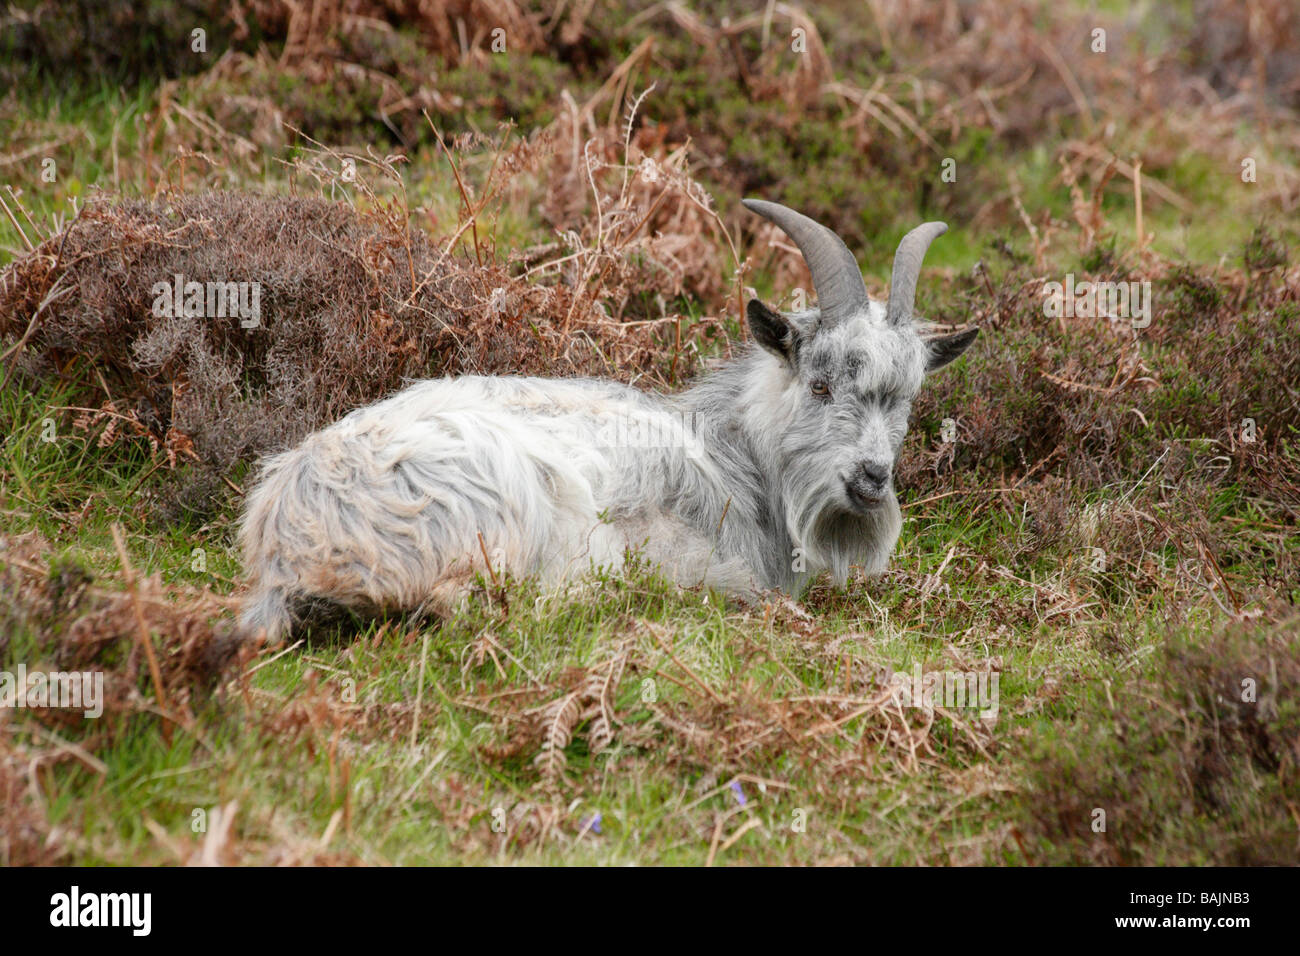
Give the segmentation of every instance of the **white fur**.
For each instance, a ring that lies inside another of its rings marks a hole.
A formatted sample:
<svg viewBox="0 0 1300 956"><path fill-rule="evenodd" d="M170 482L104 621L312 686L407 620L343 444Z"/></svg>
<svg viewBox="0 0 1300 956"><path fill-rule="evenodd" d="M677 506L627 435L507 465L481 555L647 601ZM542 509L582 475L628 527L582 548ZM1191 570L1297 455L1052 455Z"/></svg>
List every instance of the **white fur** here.
<svg viewBox="0 0 1300 956"><path fill-rule="evenodd" d="M926 372L954 356L960 347L938 361L911 325L889 326L877 304L823 329L816 310L792 316L767 315L766 348L752 348L681 395L661 397L608 381L473 376L425 381L346 417L263 463L260 479L249 494L239 536L252 586L241 619L244 629L280 639L304 608L318 601L364 610L450 609L464 598L476 573L506 571L557 586L596 567L618 569L632 550L684 587L704 584L747 596L771 587L797 593L812 576L827 570L842 584L854 563L872 574L884 569L902 525L891 477L906 430L910 404ZM889 476L871 504L847 490L864 465Z"/></svg>

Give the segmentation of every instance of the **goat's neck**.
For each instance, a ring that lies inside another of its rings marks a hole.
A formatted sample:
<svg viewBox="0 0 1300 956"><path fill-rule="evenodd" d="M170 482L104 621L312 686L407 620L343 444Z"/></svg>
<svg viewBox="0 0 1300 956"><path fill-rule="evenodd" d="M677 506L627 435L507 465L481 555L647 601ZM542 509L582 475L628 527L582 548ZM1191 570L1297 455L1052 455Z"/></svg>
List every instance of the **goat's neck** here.
<svg viewBox="0 0 1300 956"><path fill-rule="evenodd" d="M781 393L789 383L789 374L775 357L757 348L751 348L745 354L706 374L690 388L672 399L680 410L689 414L699 430L711 432L710 437L721 436L731 444L739 438L756 451L771 444L774 432L781 427Z"/></svg>
<svg viewBox="0 0 1300 956"><path fill-rule="evenodd" d="M704 453L709 456L727 481L757 488L766 500L766 506L776 519L782 509L780 498L780 460L774 437L781 430L779 396L789 377L776 358L754 347L738 358L708 373L689 389L671 400L693 426Z"/></svg>

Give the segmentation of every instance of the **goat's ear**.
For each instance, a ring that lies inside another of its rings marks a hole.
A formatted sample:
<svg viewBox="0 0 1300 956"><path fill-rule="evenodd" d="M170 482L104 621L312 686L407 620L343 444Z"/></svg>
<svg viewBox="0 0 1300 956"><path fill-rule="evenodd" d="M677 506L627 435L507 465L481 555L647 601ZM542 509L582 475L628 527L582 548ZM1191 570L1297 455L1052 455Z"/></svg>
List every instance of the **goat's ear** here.
<svg viewBox="0 0 1300 956"><path fill-rule="evenodd" d="M786 318L778 312L771 309L757 299L751 299L747 306L747 319L752 335L759 345L781 358L793 364L794 356L796 330Z"/></svg>
<svg viewBox="0 0 1300 956"><path fill-rule="evenodd" d="M979 326L966 330L926 340L929 350L926 371L932 373L952 362L967 349L979 334Z"/></svg>

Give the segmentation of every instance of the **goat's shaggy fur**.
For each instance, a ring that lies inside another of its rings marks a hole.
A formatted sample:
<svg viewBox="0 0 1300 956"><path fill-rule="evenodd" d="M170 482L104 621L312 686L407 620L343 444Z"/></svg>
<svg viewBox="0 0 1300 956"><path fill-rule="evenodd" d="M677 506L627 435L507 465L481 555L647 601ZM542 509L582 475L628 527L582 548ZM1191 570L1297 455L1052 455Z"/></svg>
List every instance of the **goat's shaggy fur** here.
<svg viewBox="0 0 1300 956"><path fill-rule="evenodd" d="M864 306L832 324L817 310L786 316L751 301L748 314L758 345L679 396L659 397L604 380L470 376L425 381L351 414L263 464L261 479L249 495L239 536L253 585L241 618L244 629L279 638L291 627L299 609L318 600L361 610L452 608L465 596L477 572L536 576L552 587L595 567L616 568L634 551L681 585L705 584L743 595L774 587L796 593L810 577L826 570L842 583L855 563L871 573L884 569L902 524L891 482L912 401L927 371L956 358L975 332L926 342L909 322L891 325L881 304Z"/></svg>

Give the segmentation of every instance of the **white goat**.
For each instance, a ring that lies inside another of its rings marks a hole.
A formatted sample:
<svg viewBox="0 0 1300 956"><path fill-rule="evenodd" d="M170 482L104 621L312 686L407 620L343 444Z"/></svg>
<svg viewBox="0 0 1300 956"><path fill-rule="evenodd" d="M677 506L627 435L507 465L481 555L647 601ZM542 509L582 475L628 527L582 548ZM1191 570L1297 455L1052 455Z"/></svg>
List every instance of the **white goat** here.
<svg viewBox="0 0 1300 956"><path fill-rule="evenodd" d="M775 223L795 241L810 268L820 307L788 316L750 300L746 315L757 346L679 395L656 396L610 381L471 376L423 381L347 416L264 463L260 480L249 496L239 536L252 586L240 620L245 631L281 639L305 607L320 601L366 611L454 608L486 566L556 585L597 565L616 569L633 550L681 585L707 584L741 595L776 587L795 594L811 576L828 569L841 584L854 563L874 574L884 569L902 526L892 476L907 426L910 405L925 375L960 356L978 334L978 327L924 341L911 321L915 287L925 249L947 226L928 222L905 236L896 252L887 307L869 300L854 256L833 232L797 212L772 203L747 199L745 206Z"/></svg>

